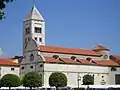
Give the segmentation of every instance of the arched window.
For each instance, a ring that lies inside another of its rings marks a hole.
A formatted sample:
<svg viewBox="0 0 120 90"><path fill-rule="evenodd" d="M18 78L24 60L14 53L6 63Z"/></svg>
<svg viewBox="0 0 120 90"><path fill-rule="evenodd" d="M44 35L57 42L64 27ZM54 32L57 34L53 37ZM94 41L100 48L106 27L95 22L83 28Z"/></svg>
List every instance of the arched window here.
<svg viewBox="0 0 120 90"><path fill-rule="evenodd" d="M115 67L111 67L111 71L116 71L118 69Z"/></svg>
<svg viewBox="0 0 120 90"><path fill-rule="evenodd" d="M55 59L58 59L60 57L57 55L53 55L54 60Z"/></svg>
<svg viewBox="0 0 120 90"><path fill-rule="evenodd" d="M86 60L91 61L93 59L89 57L87 58L86 59Z"/></svg>
<svg viewBox="0 0 120 90"><path fill-rule="evenodd" d="M73 60L76 60L76 57L75 56L71 56L72 61Z"/></svg>

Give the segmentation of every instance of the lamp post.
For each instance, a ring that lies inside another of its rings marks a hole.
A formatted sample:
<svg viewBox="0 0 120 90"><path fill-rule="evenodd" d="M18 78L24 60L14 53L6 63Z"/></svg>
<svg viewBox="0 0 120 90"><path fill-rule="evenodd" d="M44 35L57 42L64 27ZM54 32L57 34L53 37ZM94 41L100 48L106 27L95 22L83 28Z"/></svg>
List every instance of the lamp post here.
<svg viewBox="0 0 120 90"><path fill-rule="evenodd" d="M78 84L78 89L79 87L79 81L81 81L81 77L78 76L78 80L77 78Z"/></svg>

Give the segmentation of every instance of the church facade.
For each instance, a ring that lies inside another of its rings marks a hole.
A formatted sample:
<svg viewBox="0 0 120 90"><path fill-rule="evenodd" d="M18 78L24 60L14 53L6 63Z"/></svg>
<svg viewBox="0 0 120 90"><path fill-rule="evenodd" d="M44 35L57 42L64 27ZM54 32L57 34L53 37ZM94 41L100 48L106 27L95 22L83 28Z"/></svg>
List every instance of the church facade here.
<svg viewBox="0 0 120 90"><path fill-rule="evenodd" d="M120 57L118 56L110 55L110 50L106 48L102 45L98 45L94 48L89 50L87 49L74 48L70 48L54 46L49 46L45 45L45 21L35 6L34 6L31 11L29 15L26 18L23 24L23 58L20 63L20 76L22 77L27 73L33 71L35 71L42 74L43 78L43 85L45 86L49 86L49 76L54 72L60 72L64 73L67 77L68 81L68 86L77 87L82 84L83 76L88 74L93 76L94 78L94 84L96 85L107 84L111 85L120 84L120 79L119 81L120 75Z"/></svg>

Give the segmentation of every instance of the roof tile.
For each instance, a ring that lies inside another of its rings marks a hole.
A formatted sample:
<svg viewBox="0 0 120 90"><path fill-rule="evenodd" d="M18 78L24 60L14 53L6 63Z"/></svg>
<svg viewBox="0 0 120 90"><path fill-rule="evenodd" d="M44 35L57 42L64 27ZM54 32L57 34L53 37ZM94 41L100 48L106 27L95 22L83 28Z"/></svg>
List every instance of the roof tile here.
<svg viewBox="0 0 120 90"><path fill-rule="evenodd" d="M83 60L77 59L76 61L69 58L63 58L55 59L51 57L45 57L46 62L49 63L56 63L69 64L74 64L87 65L91 65L104 66L120 66L119 64L114 61L110 60L93 60L89 61L87 60Z"/></svg>
<svg viewBox="0 0 120 90"><path fill-rule="evenodd" d="M97 45L96 47L91 50L96 51L105 50L109 51L110 50L106 48L102 45Z"/></svg>
<svg viewBox="0 0 120 90"><path fill-rule="evenodd" d="M0 59L0 65L3 66L19 66L19 64L15 62L16 60L16 59L4 58L5 59Z"/></svg>
<svg viewBox="0 0 120 90"><path fill-rule="evenodd" d="M42 52L46 52L57 53L70 54L76 54L81 55L85 55L89 56L87 55L92 56L100 56L102 55L94 51L90 50L83 49L77 48L67 48L63 47L49 46L45 46L41 45L40 48L41 53Z"/></svg>

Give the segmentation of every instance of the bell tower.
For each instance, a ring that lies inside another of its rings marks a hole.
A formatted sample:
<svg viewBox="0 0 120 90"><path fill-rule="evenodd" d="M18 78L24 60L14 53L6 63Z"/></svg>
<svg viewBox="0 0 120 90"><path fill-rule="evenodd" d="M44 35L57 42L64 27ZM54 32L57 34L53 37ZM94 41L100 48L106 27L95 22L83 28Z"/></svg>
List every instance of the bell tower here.
<svg viewBox="0 0 120 90"><path fill-rule="evenodd" d="M36 43L40 46L41 45L45 45L45 22L43 18L40 13L35 6L36 5L34 5L31 10L31 11L25 19L25 21L23 23L23 55L25 51L25 47L26 48L28 42L32 39L36 41Z"/></svg>

